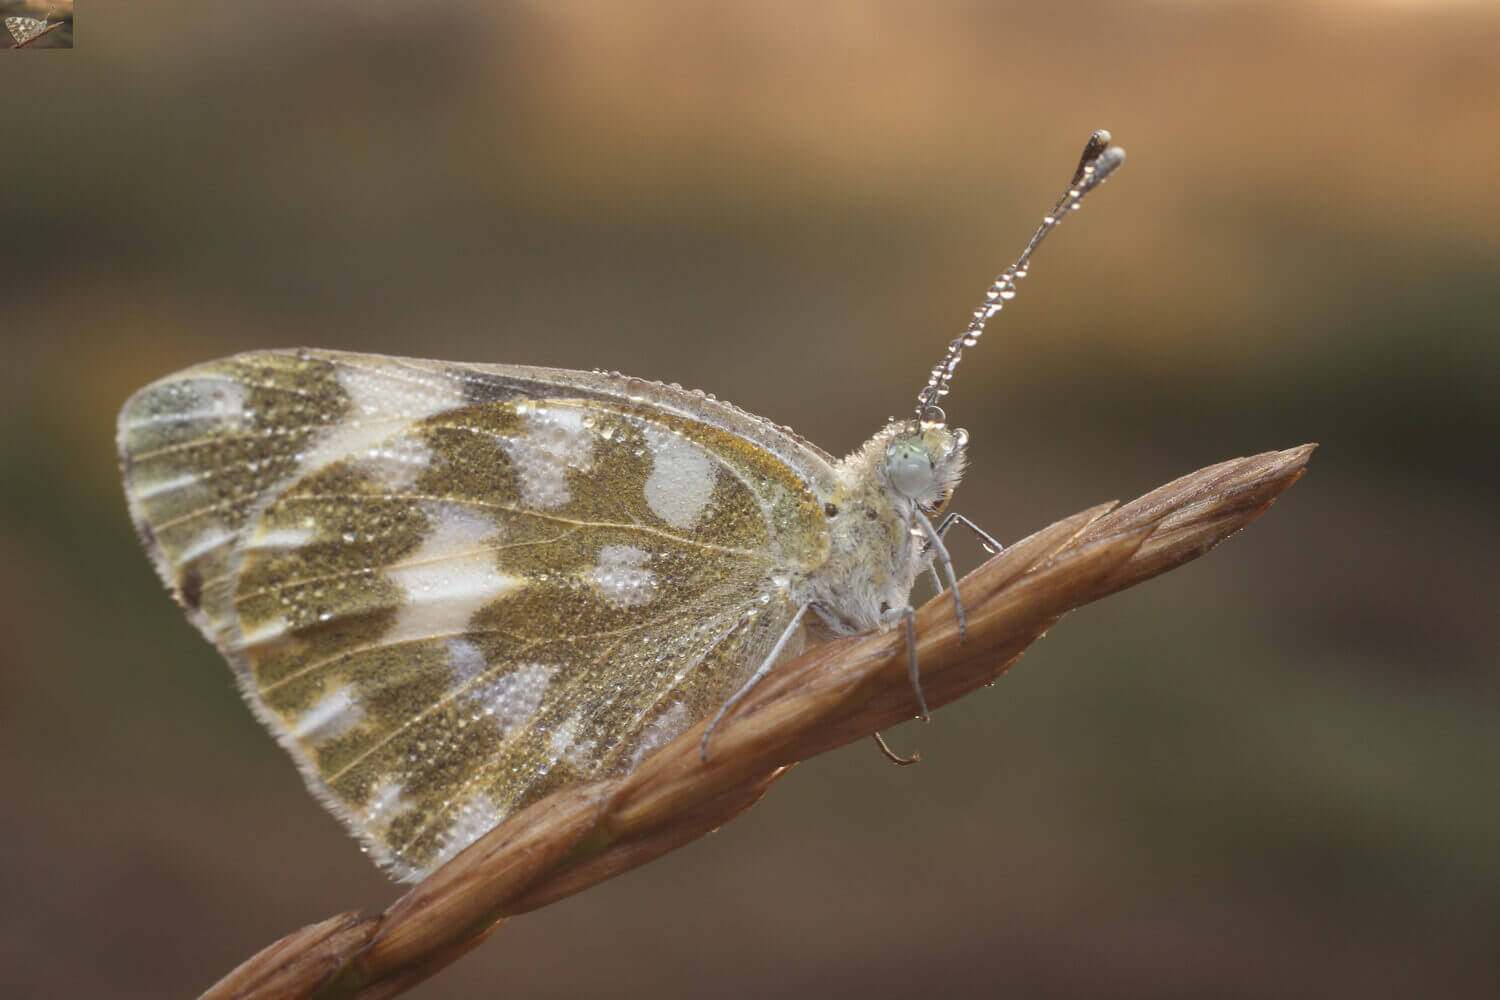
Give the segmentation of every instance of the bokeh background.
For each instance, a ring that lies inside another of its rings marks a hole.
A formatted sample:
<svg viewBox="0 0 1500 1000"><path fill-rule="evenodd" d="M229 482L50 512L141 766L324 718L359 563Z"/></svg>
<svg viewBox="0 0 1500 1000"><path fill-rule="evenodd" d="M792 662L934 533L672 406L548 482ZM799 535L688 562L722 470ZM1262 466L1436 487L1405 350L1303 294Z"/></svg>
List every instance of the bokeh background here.
<svg viewBox="0 0 1500 1000"><path fill-rule="evenodd" d="M350 907L381 907L398 894L305 792L293 768L240 704L228 670L171 605L140 551L119 496L113 418L129 391L176 368L243 349L302 344L453 359L607 368L708 389L844 453L911 401L929 366L1056 195L1090 129L1107 126L1131 155L1127 166L1042 250L1018 300L958 373L948 412L972 433L974 465L956 505L1004 540L1220 459L1318 440L1311 472L1263 520L1198 563L1067 618L1000 684L889 737L924 763L897 770L862 743L796 768L758 807L711 838L510 925L414 996L1488 996L1500 973L1500 631L1497 627L1500 193L1493 181L1500 103L1500 9L1488 2L741 3L392 3L385 0L211 4L141 0L86 8L86 40L76 52L0 54L0 398L0 857L0 992L7 996L190 996L281 933Z"/></svg>

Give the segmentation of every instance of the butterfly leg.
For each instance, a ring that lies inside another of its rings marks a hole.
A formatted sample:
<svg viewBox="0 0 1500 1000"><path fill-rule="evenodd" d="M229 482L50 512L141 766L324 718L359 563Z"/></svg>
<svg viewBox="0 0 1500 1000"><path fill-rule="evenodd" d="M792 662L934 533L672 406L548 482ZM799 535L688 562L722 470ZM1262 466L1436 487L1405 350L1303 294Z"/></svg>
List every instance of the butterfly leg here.
<svg viewBox="0 0 1500 1000"><path fill-rule="evenodd" d="M773 667L784 648L798 629L810 605L804 604L797 611L762 663L751 676L721 707L703 734L700 745L700 758L706 762L708 741L714 730L729 711L755 687Z"/></svg>
<svg viewBox="0 0 1500 1000"><path fill-rule="evenodd" d="M960 524L968 528L978 537L983 548L991 555L998 554L1005 547L966 516L956 513L948 513L935 529L940 538L944 537L954 524ZM934 563L929 563L928 569L936 593L940 594L945 590Z"/></svg>
<svg viewBox="0 0 1500 1000"><path fill-rule="evenodd" d="M930 721L930 715L920 681L915 636L915 611L909 604L902 612L909 668L909 676L916 698L920 715L923 721ZM915 752L910 758L903 758L892 751L880 733L872 734L882 753L893 763L904 766L916 763L920 760L920 752Z"/></svg>
<svg viewBox="0 0 1500 1000"><path fill-rule="evenodd" d="M1003 551L1004 546L982 529L973 521L961 514L955 513L948 513L936 528L937 534L941 537L945 537L949 529L955 524L960 524L968 529L976 535L987 552L993 555Z"/></svg>
<svg viewBox="0 0 1500 1000"><path fill-rule="evenodd" d="M931 720L920 681L915 636L915 610L909 605L903 610L903 617L909 668L909 676L917 701L920 716L924 722Z"/></svg>
<svg viewBox="0 0 1500 1000"><path fill-rule="evenodd" d="M885 741L883 737L878 731L872 734L879 749L890 762L899 766L907 766L920 762L920 751L914 751L910 757L903 757L895 753Z"/></svg>
<svg viewBox="0 0 1500 1000"><path fill-rule="evenodd" d="M928 565L936 591L942 594L944 587L936 568L940 564L952 587L961 640L965 638L965 623L963 607L958 595L951 559L940 540L954 524L963 524L979 537L983 546L993 555L1003 549L1002 545L968 518L956 513L947 514L936 529L918 512L919 523L933 548L934 558ZM903 612L910 676L922 719L929 722L930 716L920 681L915 641L914 609L909 605ZM915 763L920 759L919 753L905 759L894 753L878 732L873 735L882 752L892 762L903 766Z"/></svg>
<svg viewBox="0 0 1500 1000"><path fill-rule="evenodd" d="M932 548L934 561L940 566L953 598L958 626L960 643L966 639L966 622L964 610L957 588L957 583L951 559L947 550L938 534L924 514L917 510L912 510L915 521Z"/></svg>

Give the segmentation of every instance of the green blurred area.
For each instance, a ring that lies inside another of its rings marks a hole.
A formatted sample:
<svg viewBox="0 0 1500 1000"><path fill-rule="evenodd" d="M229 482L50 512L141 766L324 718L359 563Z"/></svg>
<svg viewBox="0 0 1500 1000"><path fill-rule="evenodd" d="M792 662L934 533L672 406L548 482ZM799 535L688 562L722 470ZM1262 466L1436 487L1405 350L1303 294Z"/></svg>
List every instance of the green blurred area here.
<svg viewBox="0 0 1500 1000"><path fill-rule="evenodd" d="M1500 107L1500 11L1485 3L1147 4L454 4L431 10L384 3L214 7L144 0L124 10L86 8L86 42L70 55L0 57L8 99L0 110L0 395L0 845L11 860L0 924L0 994L184 996L300 924L397 895L304 790L293 768L240 704L228 670L161 592L126 518L113 456L113 416L130 391L170 370L242 349L301 344L454 359L613 369L707 389L843 453L911 403L932 362L1056 195L1090 129L1109 127L1131 160L1041 253L1017 300L958 372L947 412L971 433L973 466L955 505L1004 540L1220 459L1317 440L1311 472L1261 521L1200 562L1067 618L995 688L889 735L924 764L895 770L862 744L800 766L758 808L703 842L511 925L414 995L1223 996L1493 995L1500 916L1500 631L1495 624L1500 363L1500 197L1491 180Z"/></svg>

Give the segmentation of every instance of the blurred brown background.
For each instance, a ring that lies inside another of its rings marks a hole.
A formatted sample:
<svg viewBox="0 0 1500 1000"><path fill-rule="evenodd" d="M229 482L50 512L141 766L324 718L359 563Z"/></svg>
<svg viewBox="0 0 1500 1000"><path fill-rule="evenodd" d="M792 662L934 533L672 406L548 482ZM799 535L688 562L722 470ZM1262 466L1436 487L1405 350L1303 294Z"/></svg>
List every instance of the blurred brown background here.
<svg viewBox="0 0 1500 1000"><path fill-rule="evenodd" d="M897 770L865 743L801 766L743 819L655 864L513 923L415 996L1259 996L1486 995L1500 973L1500 631L1497 626L1500 196L1493 181L1500 109L1500 12L1493 3L750 3L193 3L141 0L124 8L90 4L80 50L0 55L0 344L0 635L1 993L7 996L189 996L276 936L350 906L380 907L398 894L305 792L292 766L239 702L229 672L162 592L125 518L112 447L114 414L129 391L178 367L244 349L303 344L465 360L608 368L712 390L842 453L908 406L944 344L1056 195L1090 129L1109 127L1131 160L1040 254L1020 297L958 374L947 411L972 433L974 466L956 505L1004 540L1219 459L1318 440L1312 471L1265 519L1199 563L1068 618L998 686L889 736L924 764Z"/></svg>

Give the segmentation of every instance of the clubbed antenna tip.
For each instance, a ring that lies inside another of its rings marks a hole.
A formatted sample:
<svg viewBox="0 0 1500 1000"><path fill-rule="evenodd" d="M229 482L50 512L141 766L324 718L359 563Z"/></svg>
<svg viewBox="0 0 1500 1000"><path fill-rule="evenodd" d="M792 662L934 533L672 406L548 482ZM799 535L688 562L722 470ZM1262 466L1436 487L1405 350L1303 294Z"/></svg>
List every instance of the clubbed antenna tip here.
<svg viewBox="0 0 1500 1000"><path fill-rule="evenodd" d="M1111 146L1111 133L1101 129L1090 135L1068 189L1045 217L1021 254L990 286L981 305L975 309L968 327L963 334L950 342L944 359L932 369L928 383L918 395L917 415L920 420L944 420L939 402L949 391L949 384L966 348L975 344L984 331L986 323L1016 294L1016 282L1027 275L1030 257L1049 233L1060 224L1067 212L1078 208L1086 195L1111 175L1125 160L1125 150Z"/></svg>

